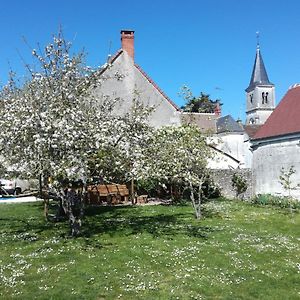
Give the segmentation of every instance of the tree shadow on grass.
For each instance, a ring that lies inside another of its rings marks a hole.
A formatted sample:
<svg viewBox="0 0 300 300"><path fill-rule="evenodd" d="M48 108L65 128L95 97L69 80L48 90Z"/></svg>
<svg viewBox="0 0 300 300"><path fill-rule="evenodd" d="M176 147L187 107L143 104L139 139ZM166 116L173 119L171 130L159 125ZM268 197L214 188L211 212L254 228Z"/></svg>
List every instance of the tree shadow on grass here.
<svg viewBox="0 0 300 300"><path fill-rule="evenodd" d="M65 222L60 222L60 223L49 220L45 220L43 209L43 203L39 202L37 203L32 203L24 205L24 210L28 209L28 205L30 205L30 209L31 215L27 210L25 214L21 211L13 211L7 214L0 217L0 231L5 232L11 237L11 240L16 239L20 241L23 240L35 241L39 240L40 235L48 236L50 237L57 233L58 229L65 230L68 228L68 224ZM55 203L49 206L56 207ZM36 239L32 239L31 237L36 237Z"/></svg>
<svg viewBox="0 0 300 300"><path fill-rule="evenodd" d="M94 235L102 234L117 235L122 236L135 235L145 233L152 235L154 237L159 237L163 236L172 240L177 235L185 235L204 239L208 238L209 234L216 230L213 227L200 225L192 225L187 221L190 217L190 213L159 214L151 216L145 216L139 215L135 207L107 207L94 207L87 210L81 234L81 236L90 237ZM107 211L110 215L106 215Z"/></svg>
<svg viewBox="0 0 300 300"><path fill-rule="evenodd" d="M0 220L0 227L4 223L6 227L1 227L6 234L6 240L19 242L22 241L27 241L31 242L38 241L41 234L44 233L51 235L51 231L52 233L54 224L47 222L43 220L28 220L19 218L11 217L2 217Z"/></svg>
<svg viewBox="0 0 300 300"><path fill-rule="evenodd" d="M207 239L211 233L218 229L208 226L204 226L200 222L193 222L190 212L177 212L160 213L152 215L143 215L142 208L135 206L95 206L93 207L87 207L85 213L81 230L80 237L89 238L98 235L105 234L123 236L135 235L144 233L152 235L154 238L163 237L170 239L174 238L178 235L184 235L203 239ZM46 236L59 235L64 238L69 236L67 220L61 222L49 221L45 221L42 216L42 209L41 215L32 219L28 219L16 216L6 216L0 218L0 224L5 224L10 234L15 236L23 233L27 233L24 237L24 239L28 238L28 233L38 236L42 235Z"/></svg>

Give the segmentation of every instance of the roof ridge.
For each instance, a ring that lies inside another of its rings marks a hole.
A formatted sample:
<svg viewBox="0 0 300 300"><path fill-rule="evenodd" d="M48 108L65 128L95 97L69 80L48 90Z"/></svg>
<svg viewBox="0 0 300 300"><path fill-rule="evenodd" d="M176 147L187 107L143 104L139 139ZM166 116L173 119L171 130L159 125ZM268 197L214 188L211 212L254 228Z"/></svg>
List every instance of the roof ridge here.
<svg viewBox="0 0 300 300"><path fill-rule="evenodd" d="M124 50L120 49L110 58L111 59L102 66L100 68L97 72L99 72L98 75L102 75L115 60L124 52L122 51Z"/></svg>
<svg viewBox="0 0 300 300"><path fill-rule="evenodd" d="M296 83L294 84L290 86L289 86L288 90L290 90L295 88L300 87L300 83Z"/></svg>
<svg viewBox="0 0 300 300"><path fill-rule="evenodd" d="M154 88L172 105L177 111L180 111L179 107L166 95L163 91L151 78L139 65L135 63L134 65L141 74L147 79L149 83L151 83Z"/></svg>
<svg viewBox="0 0 300 300"><path fill-rule="evenodd" d="M223 150L219 149L216 147L210 144L206 144L209 145L207 146L215 150L220 153L221 153L230 158L236 162L240 164L241 162L241 161L237 159L228 153Z"/></svg>
<svg viewBox="0 0 300 300"><path fill-rule="evenodd" d="M110 58L109 63L113 63L123 51L122 47L121 49L117 50L115 54Z"/></svg>

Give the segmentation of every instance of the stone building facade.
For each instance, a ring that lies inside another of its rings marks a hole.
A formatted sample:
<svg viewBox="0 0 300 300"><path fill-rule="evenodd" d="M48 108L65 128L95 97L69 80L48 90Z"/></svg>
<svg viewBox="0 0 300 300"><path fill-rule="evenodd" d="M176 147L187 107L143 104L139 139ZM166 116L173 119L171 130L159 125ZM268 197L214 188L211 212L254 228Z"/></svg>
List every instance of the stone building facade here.
<svg viewBox="0 0 300 300"><path fill-rule="evenodd" d="M254 188L256 194L264 194L268 193L276 195L284 195L286 196L290 194L294 197L300 199L300 190L297 186L300 182L300 92L300 85L296 85L291 87L264 125L257 132L252 141L253 157L253 168ZM280 178L282 171L287 173L291 168L295 169L295 173L290 176L291 186L290 190L283 187Z"/></svg>
<svg viewBox="0 0 300 300"><path fill-rule="evenodd" d="M249 85L246 90L246 123L243 127L229 116L222 117L219 110L217 114L191 114L183 113L172 101L134 61L134 30L121 30L121 36L122 48L109 60L107 66L100 72L108 78L113 77L117 74L122 74L121 80L104 80L102 85L97 90L95 95L99 100L107 97L119 100L115 109L117 113L122 114L130 109L133 98L140 97L144 105L154 107L150 120L150 124L157 128L166 125L177 125L193 122L204 131L209 130L216 140L213 150L216 154L216 159L209 162L209 166L213 170L215 178L221 183L225 196L233 195L231 188L231 180L233 171L244 172L251 187L245 195L247 197L252 195L269 193L277 195L283 195L288 193L279 182L282 167L286 170L294 166L296 172L291 179L296 184L300 182L300 86L291 88L275 110L275 86L269 80L260 50L259 44L257 45L255 61ZM300 190L292 189L292 195L300 198Z"/></svg>
<svg viewBox="0 0 300 300"><path fill-rule="evenodd" d="M105 79L101 85L95 90L95 97L100 101L105 98L108 98L113 100L117 99L115 107L115 113L122 114L128 112L132 106L132 102L134 98L140 100L145 106L154 108L154 109L149 119L150 124L155 127L160 127L166 125L178 125L181 123L180 118L180 110L177 106L134 61L134 31L130 30L121 30L121 40L122 48L109 60L107 65L102 71L101 76ZM116 74L120 77L116 79Z"/></svg>

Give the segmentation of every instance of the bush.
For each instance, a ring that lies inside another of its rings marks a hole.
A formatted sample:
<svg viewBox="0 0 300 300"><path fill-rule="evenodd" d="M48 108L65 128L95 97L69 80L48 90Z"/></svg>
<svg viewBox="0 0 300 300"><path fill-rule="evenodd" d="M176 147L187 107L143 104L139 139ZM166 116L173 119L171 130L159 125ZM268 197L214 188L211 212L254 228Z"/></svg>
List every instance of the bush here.
<svg viewBox="0 0 300 300"><path fill-rule="evenodd" d="M155 197L163 199L168 199L172 198L173 202L180 203L185 199L190 199L190 193L188 188L183 182L179 180L175 181L167 180L162 181L154 178L151 179L143 180L138 180L136 184L136 188L139 195L146 194L150 197ZM207 199L216 198L220 196L220 191L211 178L208 177L202 186L203 200L204 203ZM194 192L197 196L198 191L198 187L195 187Z"/></svg>
<svg viewBox="0 0 300 300"><path fill-rule="evenodd" d="M138 195L141 195L146 194L150 197L165 198L169 197L169 193L166 182L161 182L157 179L152 179L142 180L138 180L136 184L136 188Z"/></svg>
<svg viewBox="0 0 300 300"><path fill-rule="evenodd" d="M245 178L240 175L236 173L232 175L232 185L233 187L236 191L236 195L237 197L245 192L247 189L248 188L247 181Z"/></svg>
<svg viewBox="0 0 300 300"><path fill-rule="evenodd" d="M254 204L263 205L269 205L276 206L281 208L300 209L300 201L296 199L290 198L292 197L282 196L276 196L269 194L259 194L250 201Z"/></svg>

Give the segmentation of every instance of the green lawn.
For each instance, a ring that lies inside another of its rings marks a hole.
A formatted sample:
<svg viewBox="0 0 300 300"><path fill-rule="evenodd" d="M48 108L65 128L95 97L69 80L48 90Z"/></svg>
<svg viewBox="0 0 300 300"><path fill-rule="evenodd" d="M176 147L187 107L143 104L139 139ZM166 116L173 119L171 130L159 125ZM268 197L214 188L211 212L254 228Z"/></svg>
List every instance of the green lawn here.
<svg viewBox="0 0 300 300"><path fill-rule="evenodd" d="M41 203L18 204L0 204L0 299L178 299L300 299L300 214L272 207L260 207L237 201L216 200L205 205L205 218L199 221L195 220L190 206L154 206L90 208L84 220L82 236L72 240L68 235L68 223L45 223L42 215L43 211Z"/></svg>

